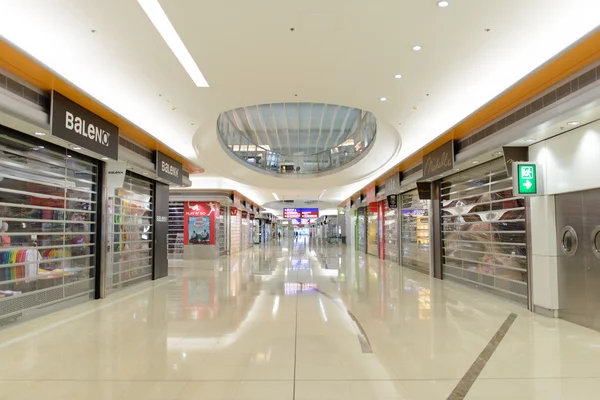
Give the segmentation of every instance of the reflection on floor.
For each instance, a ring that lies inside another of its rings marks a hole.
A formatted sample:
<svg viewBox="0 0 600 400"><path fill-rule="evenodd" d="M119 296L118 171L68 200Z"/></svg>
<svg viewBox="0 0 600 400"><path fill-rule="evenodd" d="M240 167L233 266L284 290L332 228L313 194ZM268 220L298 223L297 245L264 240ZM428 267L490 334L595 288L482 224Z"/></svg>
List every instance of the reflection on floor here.
<svg viewBox="0 0 600 400"><path fill-rule="evenodd" d="M0 399L192 399L213 400L236 399L276 400L297 399L436 399L463 398L452 392L512 312L517 317L468 392L465 399L596 399L600 390L600 333L564 322L535 315L521 307L455 284L433 280L422 274L333 245L311 247L302 241L262 247L216 261L182 262L171 268L171 277L122 291L103 301L91 302L0 330Z"/></svg>

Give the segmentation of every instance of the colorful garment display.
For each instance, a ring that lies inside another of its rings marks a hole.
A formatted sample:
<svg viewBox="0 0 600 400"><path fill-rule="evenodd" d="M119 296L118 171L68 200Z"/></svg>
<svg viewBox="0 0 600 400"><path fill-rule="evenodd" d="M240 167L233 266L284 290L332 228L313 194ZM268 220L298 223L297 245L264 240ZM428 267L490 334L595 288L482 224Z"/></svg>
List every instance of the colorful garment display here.
<svg viewBox="0 0 600 400"><path fill-rule="evenodd" d="M24 249L20 250L4 251L0 252L0 281L14 280L33 276L37 275L38 264L43 258L40 254L37 249ZM22 264L10 267L1 268L1 265L8 264Z"/></svg>

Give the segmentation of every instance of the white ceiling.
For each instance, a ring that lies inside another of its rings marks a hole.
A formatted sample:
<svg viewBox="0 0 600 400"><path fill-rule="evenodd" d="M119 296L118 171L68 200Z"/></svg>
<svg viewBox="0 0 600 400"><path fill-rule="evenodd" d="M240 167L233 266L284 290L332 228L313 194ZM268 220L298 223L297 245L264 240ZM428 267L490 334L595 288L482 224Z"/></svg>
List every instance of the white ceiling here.
<svg viewBox="0 0 600 400"><path fill-rule="evenodd" d="M196 87L148 19L136 0L0 0L0 34L100 101L187 157L201 163L209 174L193 181L199 185L232 185L260 203L273 200L272 192L282 190L292 197L309 198L327 188L323 200L340 200L423 146L600 24L600 4L599 0L451 0L448 8L437 8L435 0L383 0L367 3L356 0L259 0L251 1L163 0L159 1L211 87ZM336 104L373 111L390 141L383 144L397 149L380 158L374 150L355 166L314 184L290 185L289 179L262 179L245 173L241 164L211 165L222 159L194 154L203 135L215 135L216 118L220 112L253 104L302 101ZM417 44L423 47L418 53L411 48ZM403 79L393 79L398 72Z"/></svg>

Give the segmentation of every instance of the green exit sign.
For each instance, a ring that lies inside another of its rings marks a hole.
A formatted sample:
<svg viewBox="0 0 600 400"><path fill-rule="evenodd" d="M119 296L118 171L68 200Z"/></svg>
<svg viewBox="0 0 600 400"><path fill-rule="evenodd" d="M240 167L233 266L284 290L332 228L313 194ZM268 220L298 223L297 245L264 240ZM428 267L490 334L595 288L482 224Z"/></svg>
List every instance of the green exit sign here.
<svg viewBox="0 0 600 400"><path fill-rule="evenodd" d="M515 194L522 195L540 195L538 183L538 166L534 163L528 163L520 162L515 164L515 169L513 174Z"/></svg>

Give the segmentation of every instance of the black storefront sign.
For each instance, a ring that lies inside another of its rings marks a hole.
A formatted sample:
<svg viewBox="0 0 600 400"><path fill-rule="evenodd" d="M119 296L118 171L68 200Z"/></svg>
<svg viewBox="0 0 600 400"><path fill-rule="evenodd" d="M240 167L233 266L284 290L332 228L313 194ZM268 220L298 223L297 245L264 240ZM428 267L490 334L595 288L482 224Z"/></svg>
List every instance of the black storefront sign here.
<svg viewBox="0 0 600 400"><path fill-rule="evenodd" d="M425 179L450 171L454 169L454 141L451 140L432 152L423 157L423 179Z"/></svg>
<svg viewBox="0 0 600 400"><path fill-rule="evenodd" d="M158 279L168 275L168 247L167 249L169 224L168 225L169 205L169 186L159 182L155 182L154 201L154 224L153 263L153 279Z"/></svg>
<svg viewBox="0 0 600 400"><path fill-rule="evenodd" d="M387 203L389 208L392 209L397 209L397 195L393 194L395 195L388 195L387 198Z"/></svg>
<svg viewBox="0 0 600 400"><path fill-rule="evenodd" d="M119 136L118 127L79 105L54 90L52 96L50 117L51 135L65 140L76 145L114 160L118 159Z"/></svg>
<svg viewBox="0 0 600 400"><path fill-rule="evenodd" d="M156 152L156 173L159 178L163 179L181 186L183 185L183 169L182 164L160 152Z"/></svg>
<svg viewBox="0 0 600 400"><path fill-rule="evenodd" d="M529 147L509 147L507 146L502 148L503 150L503 155L505 163L506 170L509 177L512 177L513 167L513 163L520 162L524 162L529 161Z"/></svg>
<svg viewBox="0 0 600 400"><path fill-rule="evenodd" d="M431 182L417 182L417 186L418 196L420 200L431 200L432 198Z"/></svg>

